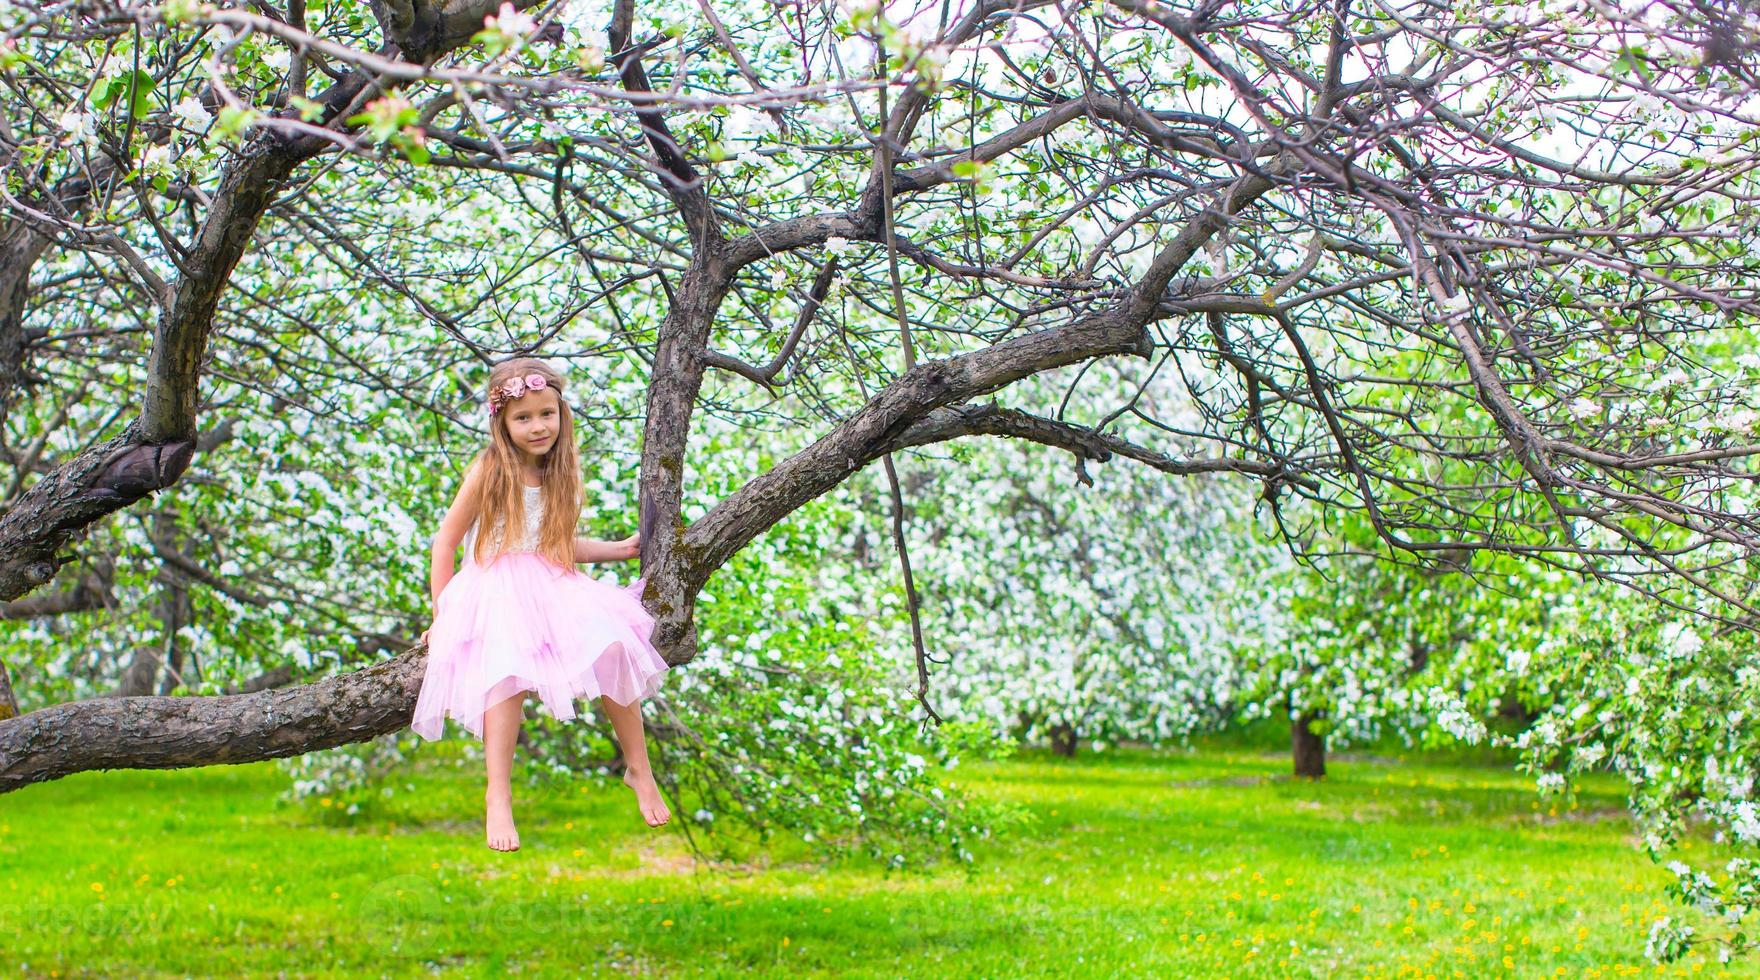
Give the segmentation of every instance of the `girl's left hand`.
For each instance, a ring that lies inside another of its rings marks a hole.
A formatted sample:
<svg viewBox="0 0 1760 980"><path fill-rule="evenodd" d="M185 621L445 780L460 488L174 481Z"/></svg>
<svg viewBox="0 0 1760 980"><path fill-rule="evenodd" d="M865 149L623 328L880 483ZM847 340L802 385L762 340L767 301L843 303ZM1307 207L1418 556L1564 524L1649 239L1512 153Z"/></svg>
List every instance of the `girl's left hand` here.
<svg viewBox="0 0 1760 980"><path fill-rule="evenodd" d="M612 543L618 550L618 557L625 559L632 559L638 557L640 553L640 532L627 538Z"/></svg>

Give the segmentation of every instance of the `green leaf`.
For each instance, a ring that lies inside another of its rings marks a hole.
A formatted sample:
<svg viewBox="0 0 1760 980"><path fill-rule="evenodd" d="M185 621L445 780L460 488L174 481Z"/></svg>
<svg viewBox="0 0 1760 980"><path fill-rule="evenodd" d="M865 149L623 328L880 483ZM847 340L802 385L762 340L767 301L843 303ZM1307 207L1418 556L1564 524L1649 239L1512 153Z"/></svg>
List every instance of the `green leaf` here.
<svg viewBox="0 0 1760 980"><path fill-rule="evenodd" d="M196 0L167 0L161 7L161 14L167 23L176 24L193 20L202 14L206 5Z"/></svg>
<svg viewBox="0 0 1760 980"><path fill-rule="evenodd" d="M257 115L254 109L225 106L219 110L213 132L218 139L229 139L237 136L254 122Z"/></svg>
<svg viewBox="0 0 1760 980"><path fill-rule="evenodd" d="M1645 62L1643 48L1627 47L1622 49L1619 55L1610 66L1613 71L1623 73L1636 73L1646 82L1651 81L1652 76Z"/></svg>
<svg viewBox="0 0 1760 980"><path fill-rule="evenodd" d="M156 86L156 81L145 71L137 70L129 73L129 96L132 115L137 120L145 119L150 107L150 98Z"/></svg>
<svg viewBox="0 0 1760 980"><path fill-rule="evenodd" d="M144 119L150 107L150 97L156 85L155 81L146 71L134 70L111 79L104 85L94 90L92 100L94 107L99 110L104 110L119 102L125 102L136 120Z"/></svg>
<svg viewBox="0 0 1760 980"><path fill-rule="evenodd" d="M93 90L91 101L94 109L101 111L107 109L116 99L123 89L123 85L120 79L113 79Z"/></svg>
<svg viewBox="0 0 1760 980"><path fill-rule="evenodd" d="M508 36L499 30L491 28L485 28L478 31L472 38L473 42L481 44L490 57L496 57L508 48L509 42Z"/></svg>
<svg viewBox="0 0 1760 980"><path fill-rule="evenodd" d="M307 97L297 95L290 98L289 103L299 111L300 117L304 122L314 122L320 118L324 110L323 104Z"/></svg>
<svg viewBox="0 0 1760 980"><path fill-rule="evenodd" d="M419 166L426 165L431 159L431 153L427 148L424 142L404 133L400 133L390 142L411 162Z"/></svg>

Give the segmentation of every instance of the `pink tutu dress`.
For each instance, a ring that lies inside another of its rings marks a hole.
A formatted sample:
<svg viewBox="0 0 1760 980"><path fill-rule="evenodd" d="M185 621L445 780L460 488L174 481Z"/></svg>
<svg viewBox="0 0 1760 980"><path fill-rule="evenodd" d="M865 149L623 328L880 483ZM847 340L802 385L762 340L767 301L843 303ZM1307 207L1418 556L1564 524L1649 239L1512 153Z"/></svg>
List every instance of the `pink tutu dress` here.
<svg viewBox="0 0 1760 980"><path fill-rule="evenodd" d="M667 665L650 641L655 621L639 600L642 581L624 588L557 565L534 552L544 505L539 487L525 488L525 533L519 547L496 556L485 566L477 565L472 554L478 527L474 522L463 542L464 563L440 595L430 632L426 670L410 728L425 739L439 739L446 715L452 717L481 739L486 708L523 691L535 691L546 712L563 721L576 717L574 699L604 696L624 706L655 694Z"/></svg>

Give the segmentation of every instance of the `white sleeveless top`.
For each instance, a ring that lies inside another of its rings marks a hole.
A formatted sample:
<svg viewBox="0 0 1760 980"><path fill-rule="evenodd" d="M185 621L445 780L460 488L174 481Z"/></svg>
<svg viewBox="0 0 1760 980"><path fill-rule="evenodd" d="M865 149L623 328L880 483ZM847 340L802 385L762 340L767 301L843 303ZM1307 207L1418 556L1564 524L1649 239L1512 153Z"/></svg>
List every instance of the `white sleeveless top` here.
<svg viewBox="0 0 1760 980"><path fill-rule="evenodd" d="M543 501L541 487L524 486L524 532L520 541L506 550L511 551L536 551L539 540L539 531L543 516ZM463 565L474 564L474 548L479 522L474 519L463 541ZM502 529L499 522L496 527L497 533Z"/></svg>

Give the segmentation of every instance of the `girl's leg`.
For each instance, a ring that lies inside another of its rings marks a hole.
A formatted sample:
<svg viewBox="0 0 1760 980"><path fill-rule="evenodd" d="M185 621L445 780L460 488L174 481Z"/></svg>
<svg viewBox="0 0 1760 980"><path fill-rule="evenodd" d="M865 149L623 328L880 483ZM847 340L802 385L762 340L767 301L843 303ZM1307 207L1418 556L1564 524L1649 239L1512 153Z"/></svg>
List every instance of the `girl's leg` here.
<svg viewBox="0 0 1760 980"><path fill-rule="evenodd" d="M657 827L666 823L671 816L654 779L648 755L639 701L628 706L618 704L607 697L600 697L600 705L612 723L625 765L623 781L635 792L642 815L649 826Z"/></svg>
<svg viewBox="0 0 1760 980"><path fill-rule="evenodd" d="M520 847L511 809L511 774L513 750L523 724L525 695L523 691L486 709L484 721L484 753L487 772L486 807L486 833L488 845L495 850L513 851Z"/></svg>

